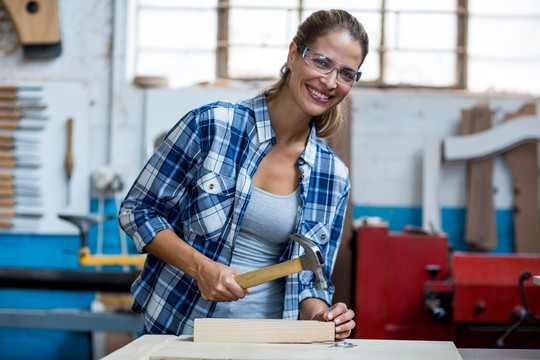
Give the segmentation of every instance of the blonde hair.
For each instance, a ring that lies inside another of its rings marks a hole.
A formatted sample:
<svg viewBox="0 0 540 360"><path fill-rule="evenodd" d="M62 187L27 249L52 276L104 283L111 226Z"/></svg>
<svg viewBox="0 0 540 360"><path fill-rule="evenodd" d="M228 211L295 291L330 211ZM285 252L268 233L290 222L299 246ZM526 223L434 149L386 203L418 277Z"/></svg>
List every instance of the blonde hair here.
<svg viewBox="0 0 540 360"><path fill-rule="evenodd" d="M313 43L320 37L330 33L345 30L360 44L362 52L362 57L360 65L363 63L368 52L369 43L367 34L363 26L356 18L346 11L342 10L321 10L313 13L299 26L296 34L293 40L298 45L308 46ZM323 138L331 136L337 132L341 125L342 119L341 103L320 115L313 118L312 122L315 126L318 136ZM291 72L285 63L280 71L280 77L278 81L263 90L271 94L266 98L269 99L283 88L287 81Z"/></svg>

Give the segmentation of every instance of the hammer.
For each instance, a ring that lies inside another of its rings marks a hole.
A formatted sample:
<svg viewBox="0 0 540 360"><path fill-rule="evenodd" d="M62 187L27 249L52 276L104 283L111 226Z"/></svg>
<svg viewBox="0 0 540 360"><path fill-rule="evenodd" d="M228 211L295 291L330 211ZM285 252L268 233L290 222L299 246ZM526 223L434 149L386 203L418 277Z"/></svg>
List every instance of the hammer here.
<svg viewBox="0 0 540 360"><path fill-rule="evenodd" d="M323 290L328 288L328 283L325 277L324 272L325 263L322 255L319 249L315 243L301 234L292 234L288 237L295 241L304 248L305 254L297 258L281 263L241 274L234 278L240 286L245 289L292 274L297 273L303 270L311 270L315 275L317 280L316 285L317 290ZM203 299L207 300L205 295L201 294Z"/></svg>
<svg viewBox="0 0 540 360"><path fill-rule="evenodd" d="M276 279L305 270L312 271L315 275L317 280L316 285L317 290L328 289L328 283L325 277L324 272L325 263L322 255L318 247L314 242L302 235L298 234L292 234L288 237L295 241L304 248L305 254L300 257L281 263L256 270L241 274L235 277L238 284L245 289Z"/></svg>

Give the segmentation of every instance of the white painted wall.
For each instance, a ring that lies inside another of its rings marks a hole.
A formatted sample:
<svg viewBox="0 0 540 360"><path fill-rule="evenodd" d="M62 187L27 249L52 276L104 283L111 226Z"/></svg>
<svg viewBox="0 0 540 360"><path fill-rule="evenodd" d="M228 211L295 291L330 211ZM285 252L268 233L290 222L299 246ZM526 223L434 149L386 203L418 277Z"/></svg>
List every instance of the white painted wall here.
<svg viewBox="0 0 540 360"><path fill-rule="evenodd" d="M3 19L0 40L0 83L17 84L22 82L29 83L76 83L86 88L88 93L87 105L90 112L89 118L84 120L90 125L88 135L92 144L102 143L104 135L108 130L109 124L111 62L112 24L113 15L111 1L94 0L90 1L79 1L58 1L62 49L62 54L56 58L45 60L27 60L23 58L21 47L14 28L3 8L1 13ZM107 149L102 146L93 147L92 166L97 165L105 159ZM67 91L62 94L67 103L70 99L70 95Z"/></svg>
<svg viewBox="0 0 540 360"><path fill-rule="evenodd" d="M480 102L488 103L494 113L494 123L500 123L505 113L517 111L526 101L535 101L540 110L540 100L523 96L474 94L464 92L404 91L400 90L384 91L358 89L353 95L354 120L353 129L353 164L352 181L354 188L353 201L356 205L369 206L421 206L421 190L422 152L424 141L428 138L440 138L453 135L459 135L459 126L462 109L470 108ZM444 168L441 189L441 207L463 207L465 203L465 165L449 165ZM497 158L494 168L495 206L499 208L509 208L511 204L511 177L503 161Z"/></svg>
<svg viewBox="0 0 540 360"><path fill-rule="evenodd" d="M487 102L494 113L494 123L500 122L504 113L517 111L526 101L537 101L540 110L540 100L521 96L486 95L454 92L354 89L351 94L353 106L352 170L351 175L353 204L359 206L402 207L420 207L422 202L422 154L424 142L428 138L459 135L460 110L470 108L480 102ZM193 87L180 89L147 89L144 125L146 129L144 142L147 148L159 134L167 130L189 110L211 101L240 99L258 93L256 88L236 88L232 89ZM464 207L466 202L465 183L465 165L453 165L444 167L441 191L441 207ZM511 176L502 160L497 159L494 168L495 206L499 208L510 208L512 199L511 188Z"/></svg>
<svg viewBox="0 0 540 360"><path fill-rule="evenodd" d="M85 213L89 211L90 185L89 178L92 170L106 161L109 152L108 137L110 122L111 95L110 90L111 78L112 22L113 14L111 1L58 1L58 8L61 36L62 54L58 57L50 59L25 59L14 27L3 7L0 7L1 26L0 31L0 84L23 86L41 86L44 90L40 94L48 108L45 112L48 117L44 130L36 135L41 138L40 155L43 159L38 182L41 187L43 218L33 222L27 221L23 227L0 231L16 233L78 233L76 228L57 217L57 213ZM71 193L71 203L66 202L68 188L64 170L64 162L66 150L66 123L68 118L73 118L74 124L73 144L74 168L69 189ZM28 96L35 94L28 92Z"/></svg>

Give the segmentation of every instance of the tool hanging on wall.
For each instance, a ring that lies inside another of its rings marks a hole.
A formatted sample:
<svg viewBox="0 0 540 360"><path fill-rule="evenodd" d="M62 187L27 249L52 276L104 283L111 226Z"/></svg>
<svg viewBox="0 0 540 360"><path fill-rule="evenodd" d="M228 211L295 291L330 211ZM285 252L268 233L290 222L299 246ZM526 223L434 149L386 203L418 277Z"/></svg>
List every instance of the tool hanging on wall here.
<svg viewBox="0 0 540 360"><path fill-rule="evenodd" d="M20 204L26 206L40 206L43 204L42 203L39 198L26 197L22 196L14 197L16 196L1 196L0 199L0 206L16 206L14 205Z"/></svg>
<svg viewBox="0 0 540 360"><path fill-rule="evenodd" d="M41 120L47 120L47 116L36 114L38 113L23 111L24 112L16 111L0 111L0 119L5 120L20 120L24 119Z"/></svg>
<svg viewBox="0 0 540 360"><path fill-rule="evenodd" d="M41 92L42 88L35 86L13 86L5 85L0 87L0 119L19 119L25 117L36 119L46 120L47 118L40 114L39 111L45 110L48 106L42 102Z"/></svg>
<svg viewBox="0 0 540 360"><path fill-rule="evenodd" d="M40 121L26 120L4 120L0 118L0 130L25 130L38 131L43 129L45 125Z"/></svg>
<svg viewBox="0 0 540 360"><path fill-rule="evenodd" d="M59 19L56 0L34 0L30 1L22 0L3 0L4 5L9 15L13 22L20 41L23 46L23 54L25 58L50 58L59 56L61 53L61 39L60 34Z"/></svg>
<svg viewBox="0 0 540 360"><path fill-rule="evenodd" d="M39 180L26 172L21 174L15 170L13 171L0 171L0 207L5 206L23 205L26 206L41 206L42 203L40 187L35 183Z"/></svg>
<svg viewBox="0 0 540 360"><path fill-rule="evenodd" d="M35 221L40 219L43 215L43 211L41 208L41 194L39 186L35 184L29 179L22 179L13 172L8 172L2 171L0 174L0 228L31 228L36 226Z"/></svg>
<svg viewBox="0 0 540 360"><path fill-rule="evenodd" d="M0 167L5 168L37 168L41 167L41 159L34 157L21 157L10 155L5 155L0 156Z"/></svg>
<svg viewBox="0 0 540 360"><path fill-rule="evenodd" d="M71 180L74 164L72 148L73 126L73 119L71 118L67 120L67 139L66 152L65 163L66 185L66 205L70 205L71 201L71 190L70 186Z"/></svg>
<svg viewBox="0 0 540 360"><path fill-rule="evenodd" d="M37 228L37 225L35 219L19 218L7 218L4 217L0 218L0 229L10 229L17 228L22 229L29 230Z"/></svg>
<svg viewBox="0 0 540 360"><path fill-rule="evenodd" d="M29 91L41 91L43 88L40 86L25 86L5 85L0 85L0 92L3 96L6 93L10 93L15 94L18 99L20 93L22 92Z"/></svg>
<svg viewBox="0 0 540 360"><path fill-rule="evenodd" d="M41 99L38 97L23 97L19 96L14 92L10 91L10 92L1 89L4 87L0 87L0 101L5 101L14 102L17 104L23 104L26 102L35 103L33 102L37 102Z"/></svg>
<svg viewBox="0 0 540 360"><path fill-rule="evenodd" d="M44 212L42 208L43 200L41 190L41 171L43 163L41 143L43 130L47 124L48 116L43 112L47 107L42 101L41 87L27 86L15 86L1 85L0 91L0 229L35 229L42 220Z"/></svg>
<svg viewBox="0 0 540 360"><path fill-rule="evenodd" d="M15 181L5 180L0 181L0 195L10 196L19 195L24 195L30 197L40 197L40 187L30 182Z"/></svg>
<svg viewBox="0 0 540 360"><path fill-rule="evenodd" d="M39 177L31 175L26 172L10 171L0 171L0 182L4 182L8 181L16 183L16 182L21 181L37 182L39 179Z"/></svg>
<svg viewBox="0 0 540 360"><path fill-rule="evenodd" d="M25 207L12 207L8 208L0 209L0 216L13 218L14 217L29 217L31 218L38 217L38 218L43 216L42 212L39 212L32 209L29 209Z"/></svg>
<svg viewBox="0 0 540 360"><path fill-rule="evenodd" d="M32 151L36 153L40 153L41 149L39 145L39 141L36 137L26 136L21 136L17 134L0 134L0 149L5 150L16 150L14 149L28 150Z"/></svg>
<svg viewBox="0 0 540 360"><path fill-rule="evenodd" d="M10 101L4 101L0 102L0 110L18 111L23 110L42 110L46 109L46 105L42 104L33 104L25 103Z"/></svg>

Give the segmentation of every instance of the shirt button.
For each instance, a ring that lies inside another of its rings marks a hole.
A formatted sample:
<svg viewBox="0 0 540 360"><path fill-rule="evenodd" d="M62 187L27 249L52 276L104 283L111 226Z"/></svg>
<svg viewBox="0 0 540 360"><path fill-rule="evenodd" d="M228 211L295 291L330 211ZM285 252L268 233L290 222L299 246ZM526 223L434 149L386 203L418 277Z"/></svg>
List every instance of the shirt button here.
<svg viewBox="0 0 540 360"><path fill-rule="evenodd" d="M209 186L209 190L210 188L211 190L214 189L214 184L210 184Z"/></svg>
<svg viewBox="0 0 540 360"><path fill-rule="evenodd" d="M321 236L322 241L323 240L326 239L326 235L324 234L322 235Z"/></svg>
<svg viewBox="0 0 540 360"><path fill-rule="evenodd" d="M305 177L305 175L303 173L301 176L301 179L304 179Z"/></svg>
<svg viewBox="0 0 540 360"><path fill-rule="evenodd" d="M302 165L305 163L303 160L299 160L299 164Z"/></svg>

